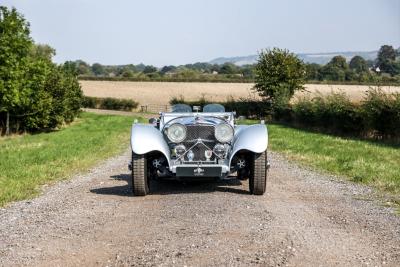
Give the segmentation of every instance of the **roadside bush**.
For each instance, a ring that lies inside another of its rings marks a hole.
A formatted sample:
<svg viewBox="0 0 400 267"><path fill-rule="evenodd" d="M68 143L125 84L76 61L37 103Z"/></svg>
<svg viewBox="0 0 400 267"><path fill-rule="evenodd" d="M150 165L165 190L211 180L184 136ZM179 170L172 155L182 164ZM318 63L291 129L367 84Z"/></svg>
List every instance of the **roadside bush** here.
<svg viewBox="0 0 400 267"><path fill-rule="evenodd" d="M271 108L271 104L249 98L236 100L231 98L224 102L217 102L225 107L227 111L236 111L237 116L245 116L249 118L266 119L269 121L281 122L299 127L310 128L318 131L350 136L369 138L392 140L398 140L400 137L400 94L388 94L379 89L370 88L364 99L361 103L353 103L344 92L333 92L328 95L318 95L312 98L301 98L289 105L278 108ZM194 105L201 106L215 102L206 100L204 96L196 101L185 101L184 96L172 98L170 104L184 103L194 107Z"/></svg>
<svg viewBox="0 0 400 267"><path fill-rule="evenodd" d="M322 128L334 132L349 134L360 134L364 131L363 120L359 106L351 102L347 95L344 93L332 93L327 96L320 95L311 99L303 98L298 100L292 107L294 119L294 123L310 127Z"/></svg>
<svg viewBox="0 0 400 267"><path fill-rule="evenodd" d="M102 98L85 96L83 99L83 104L82 102L83 107L88 108L104 109L113 110L132 111L132 110L137 108L139 104L140 103L133 101L135 100L128 99L106 98Z"/></svg>
<svg viewBox="0 0 400 267"><path fill-rule="evenodd" d="M366 94L364 101L362 103L362 112L365 119L365 126L372 132L380 137L389 138L395 137L400 135L400 93L392 94L387 94L377 87L377 89L371 88Z"/></svg>

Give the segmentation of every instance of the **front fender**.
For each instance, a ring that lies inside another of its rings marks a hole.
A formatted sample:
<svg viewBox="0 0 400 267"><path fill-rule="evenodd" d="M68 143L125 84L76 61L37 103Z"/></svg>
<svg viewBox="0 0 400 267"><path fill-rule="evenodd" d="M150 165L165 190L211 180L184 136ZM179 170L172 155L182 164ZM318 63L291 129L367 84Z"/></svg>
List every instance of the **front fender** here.
<svg viewBox="0 0 400 267"><path fill-rule="evenodd" d="M260 153L264 152L267 148L268 144L268 134L267 127L263 124L255 124L257 125L243 126L244 125L239 126L235 134L233 141L233 146L232 151L230 155L229 164L230 165L235 154L241 150L245 150L250 151L256 153Z"/></svg>
<svg viewBox="0 0 400 267"><path fill-rule="evenodd" d="M162 134L158 129L151 125L145 124L133 124L131 131L131 147L133 152L140 155L148 153L148 152L157 151L161 152L166 158L170 167L170 151L168 146Z"/></svg>

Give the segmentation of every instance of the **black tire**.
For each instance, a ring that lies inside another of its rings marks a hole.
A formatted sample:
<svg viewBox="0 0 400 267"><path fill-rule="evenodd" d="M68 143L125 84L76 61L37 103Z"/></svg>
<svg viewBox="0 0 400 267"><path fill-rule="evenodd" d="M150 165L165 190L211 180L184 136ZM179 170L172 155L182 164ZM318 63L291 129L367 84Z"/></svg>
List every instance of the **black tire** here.
<svg viewBox="0 0 400 267"><path fill-rule="evenodd" d="M250 162L249 189L250 193L256 195L262 195L265 193L266 189L267 174L268 170L267 165L267 153L265 150L265 152L258 154L259 153L254 153Z"/></svg>
<svg viewBox="0 0 400 267"><path fill-rule="evenodd" d="M148 194L149 193L149 189L147 173L147 160L145 155L138 155L134 153L132 153L132 190L134 195L137 196L144 196Z"/></svg>

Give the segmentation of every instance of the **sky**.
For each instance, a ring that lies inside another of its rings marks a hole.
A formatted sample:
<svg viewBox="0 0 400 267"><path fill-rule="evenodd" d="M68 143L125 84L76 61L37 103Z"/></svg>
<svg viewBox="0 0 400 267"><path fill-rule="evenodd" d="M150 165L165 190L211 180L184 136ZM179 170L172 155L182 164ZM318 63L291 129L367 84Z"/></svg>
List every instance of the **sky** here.
<svg viewBox="0 0 400 267"><path fill-rule="evenodd" d="M400 47L400 0L394 0L274 0L140 0L0 0L0 5L13 6L31 23L31 34L35 42L48 44L57 50L55 61L60 63L69 60L81 59L92 64L96 62L103 64L152 64L156 66L175 65L199 62L206 62L218 57L243 56L256 54L262 49L276 47L285 48L296 53L312 53L346 51L368 51L377 50L383 43Z"/></svg>

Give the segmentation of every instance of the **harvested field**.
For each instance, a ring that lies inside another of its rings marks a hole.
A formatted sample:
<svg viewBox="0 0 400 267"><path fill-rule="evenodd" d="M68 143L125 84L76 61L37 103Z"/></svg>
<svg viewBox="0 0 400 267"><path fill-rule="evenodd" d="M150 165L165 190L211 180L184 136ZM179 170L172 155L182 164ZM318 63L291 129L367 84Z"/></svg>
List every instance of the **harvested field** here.
<svg viewBox="0 0 400 267"><path fill-rule="evenodd" d="M195 82L191 83L183 82L131 82L99 81L80 81L85 95L89 96L104 97L127 98L133 99L137 101L142 105L154 104L157 105L166 105L173 96L178 97L182 95L187 100L194 100L199 98L204 95L208 99L216 101L224 101L231 96L236 99L243 97L253 96L258 97L251 90L253 84L245 83L199 83ZM304 95L312 95L318 92L326 94L332 91L336 91L341 90L345 92L355 101L359 101L363 96L365 92L370 87L363 85L334 85L312 84L306 84L306 92L297 93L297 96ZM400 92L400 86L386 86L382 89L388 92Z"/></svg>

